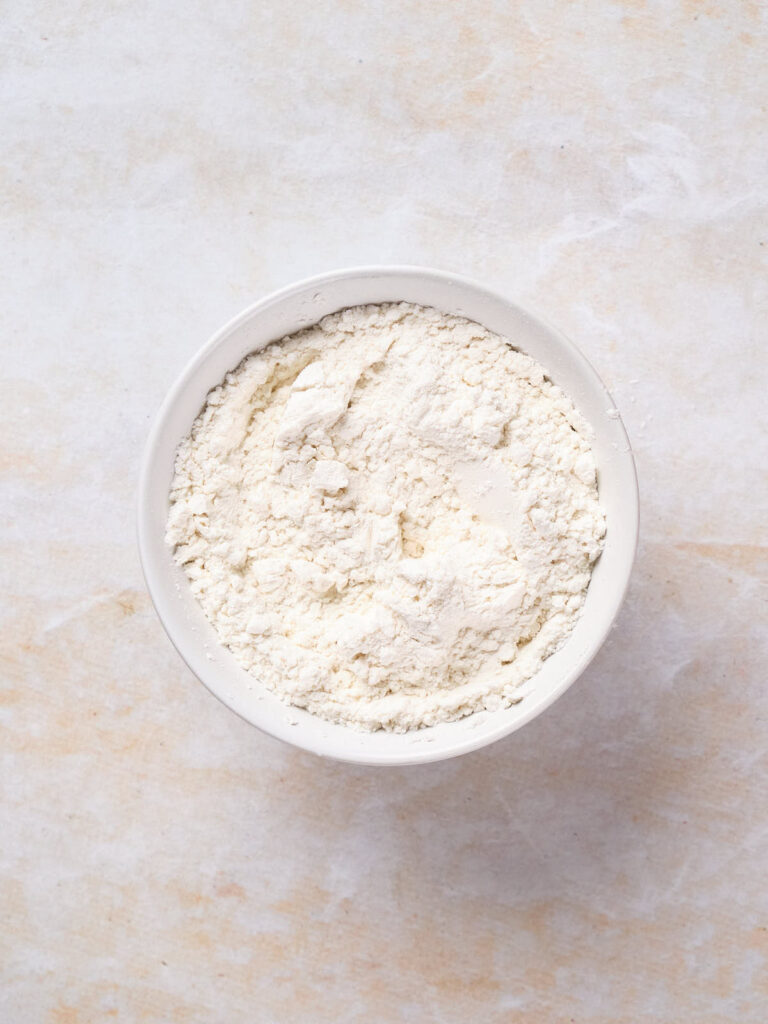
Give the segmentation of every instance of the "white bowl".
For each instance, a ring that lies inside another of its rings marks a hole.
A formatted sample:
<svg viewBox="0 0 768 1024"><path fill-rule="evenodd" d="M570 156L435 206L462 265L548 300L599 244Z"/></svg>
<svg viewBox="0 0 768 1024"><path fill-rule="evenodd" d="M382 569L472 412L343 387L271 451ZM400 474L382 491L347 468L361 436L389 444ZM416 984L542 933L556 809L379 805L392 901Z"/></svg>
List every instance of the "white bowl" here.
<svg viewBox="0 0 768 1024"><path fill-rule="evenodd" d="M138 534L141 559L149 592L169 637L191 670L224 704L264 732L316 754L369 765L401 765L434 761L473 751L511 733L536 717L565 691L585 669L605 639L622 602L635 556L639 513L635 467L627 436L608 392L586 359L565 336L503 297L457 275L408 266L356 268L329 273L294 284L254 304L221 329L192 359L165 399L147 443L140 480ZM605 548L593 572L582 614L566 644L544 663L540 671L520 688L521 703L497 712L480 712L461 720L403 734L380 731L370 734L325 721L303 710L287 706L242 668L220 643L192 595L184 572L175 564L164 537L175 452L204 403L207 395L246 355L343 307L402 300L430 306L480 322L541 363L553 381L563 388L593 427L599 490L607 521Z"/></svg>

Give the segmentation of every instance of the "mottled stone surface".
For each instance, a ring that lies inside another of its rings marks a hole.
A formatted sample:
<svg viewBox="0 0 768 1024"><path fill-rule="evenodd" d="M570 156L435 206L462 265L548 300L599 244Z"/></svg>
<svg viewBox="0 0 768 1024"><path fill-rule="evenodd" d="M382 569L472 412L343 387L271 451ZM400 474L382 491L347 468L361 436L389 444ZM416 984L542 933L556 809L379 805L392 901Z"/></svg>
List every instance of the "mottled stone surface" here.
<svg viewBox="0 0 768 1024"><path fill-rule="evenodd" d="M0 1016L4 1024L314 1022L427 1021L763 1024L768 1017L766 526L768 7L751 2L497 3L378 2L148 4L8 0L0 28L3 365L0 408L1 603ZM418 262L472 275L535 309L574 337L612 389L636 448L643 501L643 538L630 594L611 640L580 682L541 718L497 746L454 762L392 772L324 763L267 739L225 710L189 674L163 634L143 588L133 537L135 483L142 442L164 392L187 359L220 323L269 290L311 273L363 262Z"/></svg>

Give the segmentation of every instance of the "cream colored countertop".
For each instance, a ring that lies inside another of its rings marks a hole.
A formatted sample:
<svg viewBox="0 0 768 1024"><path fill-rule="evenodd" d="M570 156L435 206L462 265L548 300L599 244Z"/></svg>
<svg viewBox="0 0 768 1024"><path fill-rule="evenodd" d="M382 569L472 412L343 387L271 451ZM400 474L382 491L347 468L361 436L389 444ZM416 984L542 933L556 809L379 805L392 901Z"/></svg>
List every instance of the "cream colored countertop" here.
<svg viewBox="0 0 768 1024"><path fill-rule="evenodd" d="M10 3L4 5L0 194L5 232L0 254L4 330L0 415L2 546L2 699L0 1017L4 1024L332 1022L764 1024L768 1016L768 688L766 684L766 448L768 280L768 6L748 2L505 3L372 2ZM541 718L497 746L454 762L390 772L325 763L267 739L219 705L189 674L165 637L144 590L134 540L135 483L142 444L162 396L187 359L221 323L267 291L317 271L368 262L418 262L474 276L528 305L572 335L612 389L636 448L643 505L642 541L631 591L612 638L582 680Z"/></svg>

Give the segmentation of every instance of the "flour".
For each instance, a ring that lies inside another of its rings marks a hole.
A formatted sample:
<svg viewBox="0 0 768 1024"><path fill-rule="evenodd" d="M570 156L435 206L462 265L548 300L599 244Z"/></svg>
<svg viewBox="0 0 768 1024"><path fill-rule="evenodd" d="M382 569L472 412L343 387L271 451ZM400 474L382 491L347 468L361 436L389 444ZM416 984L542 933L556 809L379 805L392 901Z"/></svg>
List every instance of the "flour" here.
<svg viewBox="0 0 768 1024"><path fill-rule="evenodd" d="M358 728L404 731L507 705L516 700L516 691L568 637L578 617L605 531L588 428L565 394L546 379L542 367L478 324L428 308L403 303L349 308L246 358L211 394L177 455L166 536L215 632L242 665L286 702Z"/></svg>

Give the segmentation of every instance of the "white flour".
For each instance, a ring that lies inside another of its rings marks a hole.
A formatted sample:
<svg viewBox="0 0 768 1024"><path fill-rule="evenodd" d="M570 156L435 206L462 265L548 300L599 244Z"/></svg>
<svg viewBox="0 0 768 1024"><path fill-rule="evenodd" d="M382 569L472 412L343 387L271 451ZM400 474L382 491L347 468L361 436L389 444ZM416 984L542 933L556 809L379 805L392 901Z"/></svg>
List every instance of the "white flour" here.
<svg viewBox="0 0 768 1024"><path fill-rule="evenodd" d="M210 623L241 664L285 701L332 720L367 729L411 729L510 704L516 691L565 640L575 625L604 532L587 426L563 392L545 379L543 368L476 323L408 303L349 308L248 358L214 390L178 452L166 535Z"/></svg>

